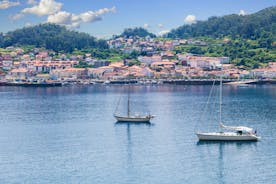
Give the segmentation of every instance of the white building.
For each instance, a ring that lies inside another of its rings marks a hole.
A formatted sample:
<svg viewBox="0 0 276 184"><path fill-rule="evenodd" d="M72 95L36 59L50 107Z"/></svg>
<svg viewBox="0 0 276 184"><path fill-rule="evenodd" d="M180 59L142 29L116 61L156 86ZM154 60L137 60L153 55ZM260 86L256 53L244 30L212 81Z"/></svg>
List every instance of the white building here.
<svg viewBox="0 0 276 184"><path fill-rule="evenodd" d="M144 63L148 65L149 65L154 62L161 62L162 61L162 57L158 55L155 55L150 57L148 56L140 56L138 57L138 61L142 62L140 63Z"/></svg>
<svg viewBox="0 0 276 184"><path fill-rule="evenodd" d="M13 63L13 61L9 60L5 60L3 61L2 62L2 67L4 70L8 70L12 69Z"/></svg>

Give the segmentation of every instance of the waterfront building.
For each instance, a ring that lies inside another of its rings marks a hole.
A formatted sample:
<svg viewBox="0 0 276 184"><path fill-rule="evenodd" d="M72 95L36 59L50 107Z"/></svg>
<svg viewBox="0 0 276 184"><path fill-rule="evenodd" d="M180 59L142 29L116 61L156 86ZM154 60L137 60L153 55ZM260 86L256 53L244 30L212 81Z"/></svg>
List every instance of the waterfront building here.
<svg viewBox="0 0 276 184"><path fill-rule="evenodd" d="M66 80L70 80L83 79L87 78L88 74L87 69L83 68L67 68L63 69L55 69L50 71L50 75L52 79Z"/></svg>
<svg viewBox="0 0 276 184"><path fill-rule="evenodd" d="M26 68L16 68L18 69L13 69L7 73L9 74L7 75L6 76L6 80L10 81L21 80L27 80L29 76L30 78L31 74Z"/></svg>
<svg viewBox="0 0 276 184"><path fill-rule="evenodd" d="M265 78L269 79L276 78L276 68L259 68L261 69L257 69L251 70L250 75L255 78Z"/></svg>

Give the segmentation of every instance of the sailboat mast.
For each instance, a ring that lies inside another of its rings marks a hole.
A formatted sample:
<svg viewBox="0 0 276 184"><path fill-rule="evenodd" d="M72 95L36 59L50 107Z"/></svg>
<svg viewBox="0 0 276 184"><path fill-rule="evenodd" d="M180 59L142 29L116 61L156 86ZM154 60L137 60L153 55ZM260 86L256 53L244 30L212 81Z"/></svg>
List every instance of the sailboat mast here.
<svg viewBox="0 0 276 184"><path fill-rule="evenodd" d="M220 81L220 104L219 107L220 105L219 113L220 111L220 115L219 120L221 124L222 120L222 69L221 67Z"/></svg>
<svg viewBox="0 0 276 184"><path fill-rule="evenodd" d="M127 115L129 118L130 114L130 75L129 77L130 74L128 70L128 81L129 79L128 88L128 98L127 111Z"/></svg>
<svg viewBox="0 0 276 184"><path fill-rule="evenodd" d="M128 88L128 96L127 109L127 115L129 118L130 114L130 93Z"/></svg>

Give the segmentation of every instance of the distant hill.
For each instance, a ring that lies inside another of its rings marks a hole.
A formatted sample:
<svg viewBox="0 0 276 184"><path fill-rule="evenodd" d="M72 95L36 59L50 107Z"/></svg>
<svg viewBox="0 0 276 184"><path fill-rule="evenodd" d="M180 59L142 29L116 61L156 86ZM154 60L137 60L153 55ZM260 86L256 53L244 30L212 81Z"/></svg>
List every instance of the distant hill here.
<svg viewBox="0 0 276 184"><path fill-rule="evenodd" d="M256 13L247 15L239 15L235 14L218 17L212 17L205 21L198 21L197 23L190 25L184 25L173 30L165 36L169 38L189 38L203 40L207 42L207 45L203 46L199 45L187 45L179 46L175 49L177 53L190 53L211 56L225 56L230 57L231 63L242 68L249 69L266 66L268 62L272 62L276 61L276 5L262 10Z"/></svg>
<svg viewBox="0 0 276 184"><path fill-rule="evenodd" d="M75 49L94 48L100 48L104 49L108 48L106 41L102 40L98 40L94 37L86 33L82 33L66 29L65 27L53 24L41 24L35 26L29 27L25 27L21 29L18 29L14 31L11 31L5 34L0 34L0 47L15 46L20 46L31 45L37 47L43 47L47 49L56 51L57 52L71 52Z"/></svg>
<svg viewBox="0 0 276 184"><path fill-rule="evenodd" d="M190 25L184 25L173 30L167 35L170 38L184 38L204 36L217 37L231 36L233 38L242 37L240 38L256 39L265 36L265 34L272 34L275 38L276 30L276 6L264 9L256 13L247 15L241 15L233 14L220 17L211 17L205 21L198 21L197 23Z"/></svg>
<svg viewBox="0 0 276 184"><path fill-rule="evenodd" d="M148 36L153 38L157 36L156 35L147 31L146 29L139 27L135 28L129 28L125 29L121 35L118 36L120 36L129 38L130 37L137 37L135 36L140 37L146 37Z"/></svg>

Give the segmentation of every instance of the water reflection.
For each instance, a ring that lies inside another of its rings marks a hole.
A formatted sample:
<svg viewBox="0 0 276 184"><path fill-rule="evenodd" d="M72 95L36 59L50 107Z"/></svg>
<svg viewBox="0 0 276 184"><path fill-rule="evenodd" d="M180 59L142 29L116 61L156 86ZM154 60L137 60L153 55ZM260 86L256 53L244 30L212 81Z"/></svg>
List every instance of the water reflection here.
<svg viewBox="0 0 276 184"><path fill-rule="evenodd" d="M199 141L195 144L205 150L202 150L203 153L200 153L200 156L201 162L207 164L207 162L212 154L217 157L217 170L216 172L218 183L226 183L227 181L226 176L227 178L227 165L228 167L227 160L227 155L229 155L228 151L235 150L235 149L243 155L243 152L252 152L252 147L257 149L257 142L247 141ZM212 152L211 154L210 150L215 150L217 148L218 152Z"/></svg>
<svg viewBox="0 0 276 184"><path fill-rule="evenodd" d="M199 141L196 143L198 146L203 145L224 145L222 146L231 145L236 145L237 148L238 146L238 148L244 145L253 145L257 146L257 142L255 141L251 142L253 141Z"/></svg>
<svg viewBox="0 0 276 184"><path fill-rule="evenodd" d="M138 174L137 173L135 166L135 146L134 148L135 143L135 135L133 137L132 132L134 130L138 130L142 127L150 127L154 125L148 122L117 122L116 121L115 126L120 127L126 127L126 141L127 139L125 146L126 144L126 157L127 155L126 166L127 175L130 178L126 179L128 182L129 183L133 182L133 178L130 176L134 176ZM134 159L133 157L134 154ZM134 141L133 139L134 137ZM134 149L134 152L133 150Z"/></svg>
<svg viewBox="0 0 276 184"><path fill-rule="evenodd" d="M115 126L119 126L118 125L130 127L131 125L136 126L150 126L148 127L155 125L153 123L145 122L123 122L117 121L116 123L115 121Z"/></svg>
<svg viewBox="0 0 276 184"><path fill-rule="evenodd" d="M115 119L112 117L119 97L127 94L127 87L115 86L82 87L40 88L0 88L0 104L2 108L0 112L0 147L5 149L0 149L0 176L2 183L31 183L67 183L71 179L91 183L184 183L227 183L247 183L252 180L256 183L266 183L275 181L276 129L276 105L275 86L243 89L228 89L224 87L225 92L223 98L224 108L223 115L225 122L238 122L247 124L258 129L263 137L261 142L198 142L193 130L196 125L206 129L208 124L207 118L199 122L198 117L202 114L211 86L135 86L132 95L136 111L143 112L148 109L157 116L153 121L156 124L126 123L115 123ZM213 120L212 125L217 125ZM52 176L50 181L48 176Z"/></svg>

